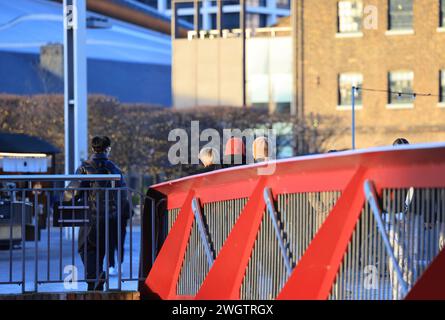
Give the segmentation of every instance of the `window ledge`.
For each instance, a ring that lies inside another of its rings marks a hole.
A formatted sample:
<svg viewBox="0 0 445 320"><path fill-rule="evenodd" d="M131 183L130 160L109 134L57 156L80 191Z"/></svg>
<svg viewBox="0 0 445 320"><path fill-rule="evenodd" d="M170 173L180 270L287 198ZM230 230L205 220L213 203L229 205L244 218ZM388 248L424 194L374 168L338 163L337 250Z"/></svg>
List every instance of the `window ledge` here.
<svg viewBox="0 0 445 320"><path fill-rule="evenodd" d="M413 29L406 30L400 29L402 30L388 30L384 33L388 36L406 35L414 35L415 33Z"/></svg>
<svg viewBox="0 0 445 320"><path fill-rule="evenodd" d="M445 102L439 102L437 106L440 108L445 108Z"/></svg>
<svg viewBox="0 0 445 320"><path fill-rule="evenodd" d="M387 104L386 107L388 109L412 109L414 108L414 104L410 103L403 103L398 104Z"/></svg>
<svg viewBox="0 0 445 320"><path fill-rule="evenodd" d="M443 27L438 27L437 30L437 32L441 33L445 33L445 26L441 26Z"/></svg>
<svg viewBox="0 0 445 320"><path fill-rule="evenodd" d="M338 32L340 33L336 33L335 37L338 38L359 38L363 37L363 32L358 32L342 33Z"/></svg>
<svg viewBox="0 0 445 320"><path fill-rule="evenodd" d="M349 111L347 110L351 111L352 109L352 105L337 105L336 109L340 111ZM355 105L355 110L361 110L363 109L363 105Z"/></svg>

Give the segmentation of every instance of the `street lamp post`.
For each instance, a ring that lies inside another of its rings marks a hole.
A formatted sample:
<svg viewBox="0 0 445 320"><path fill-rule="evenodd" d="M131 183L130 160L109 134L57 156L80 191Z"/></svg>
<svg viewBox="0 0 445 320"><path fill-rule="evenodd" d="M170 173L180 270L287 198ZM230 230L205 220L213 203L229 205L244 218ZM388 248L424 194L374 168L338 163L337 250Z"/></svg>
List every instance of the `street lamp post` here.
<svg viewBox="0 0 445 320"><path fill-rule="evenodd" d="M356 146L355 141L355 94L357 89L354 84L352 87L352 123L351 127L352 133L352 150L355 150Z"/></svg>

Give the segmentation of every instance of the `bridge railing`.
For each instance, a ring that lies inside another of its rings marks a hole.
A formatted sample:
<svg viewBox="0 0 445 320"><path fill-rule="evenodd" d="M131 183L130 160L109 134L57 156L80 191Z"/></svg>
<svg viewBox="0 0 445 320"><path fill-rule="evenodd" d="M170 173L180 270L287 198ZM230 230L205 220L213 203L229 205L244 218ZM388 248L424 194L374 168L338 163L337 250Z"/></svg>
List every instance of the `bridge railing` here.
<svg viewBox="0 0 445 320"><path fill-rule="evenodd" d="M143 295L154 294L163 299L400 299L416 297L416 287L427 283L423 279L440 278L431 266L434 261L444 259L442 250L445 240L445 144L430 144L426 145L392 147L334 153L296 158L274 162L275 169L272 175L260 175L267 163L216 171L153 186L147 194L156 199L153 207L147 206L144 216L151 217L156 235L144 242L142 259L152 261L143 252L156 254L155 264L145 263L142 270L147 277L140 290ZM440 284L441 278L427 284L433 286ZM431 294L444 291L430 290Z"/></svg>
<svg viewBox="0 0 445 320"><path fill-rule="evenodd" d="M0 294L36 292L51 292L82 291L87 290L90 283L90 290L137 290L137 282L141 280L139 273L139 261L142 224L139 217L147 196L128 188L117 187L116 181L121 179L121 175L0 175ZM110 269L114 260L114 270Z"/></svg>

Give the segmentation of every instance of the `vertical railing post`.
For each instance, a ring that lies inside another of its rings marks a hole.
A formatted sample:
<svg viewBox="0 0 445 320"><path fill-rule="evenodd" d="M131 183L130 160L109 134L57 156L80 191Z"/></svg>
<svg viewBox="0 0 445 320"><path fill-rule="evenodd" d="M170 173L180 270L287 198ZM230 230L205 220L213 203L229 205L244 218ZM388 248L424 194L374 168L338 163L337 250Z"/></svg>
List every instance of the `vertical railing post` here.
<svg viewBox="0 0 445 320"><path fill-rule="evenodd" d="M355 96L356 88L353 84L352 89L352 121L351 125L352 135L352 150L355 150L356 146L355 141L355 134L356 136L355 127Z"/></svg>
<svg viewBox="0 0 445 320"><path fill-rule="evenodd" d="M192 211L193 211L200 235L202 242L203 243L209 267L211 267L214 261L214 255L209 242L208 235L205 228L200 205L199 201L197 198L193 198L192 201Z"/></svg>
<svg viewBox="0 0 445 320"><path fill-rule="evenodd" d="M281 251L285 266L288 277L291 275L293 269L289 258L286 252L286 248L284 244L284 239L282 238L280 229L278 223L277 213L274 206L272 193L270 188L265 188L263 193L265 202L266 204L267 210L271 219L279 245Z"/></svg>
<svg viewBox="0 0 445 320"><path fill-rule="evenodd" d="M371 181L367 180L364 183L364 190L368 203L369 203L377 223L378 229L383 240L384 245L387 252L393 264L399 281L402 288L403 293L404 297L408 291L408 286L406 282L403 277L403 275L396 257L395 258L394 248L391 246L390 241L381 217L382 213L378 204L376 191Z"/></svg>
<svg viewBox="0 0 445 320"><path fill-rule="evenodd" d="M156 252L156 239L155 214L156 213L155 206L154 202L152 202L151 207L151 248L152 254L151 265L153 265L155 260Z"/></svg>
<svg viewBox="0 0 445 320"><path fill-rule="evenodd" d="M117 197L117 229L118 227L117 233L118 237L117 242L117 253L118 275L118 290L121 291L121 284L122 276L121 271L122 273L121 264L121 260L123 247L121 230L122 226L121 209L122 211L121 204L121 190L120 188L116 191L118 192Z"/></svg>
<svg viewBox="0 0 445 320"><path fill-rule="evenodd" d="M240 0L240 25L242 37L242 105L245 109L247 106L246 81L247 80L246 63L246 11L247 7L246 4L246 0Z"/></svg>
<svg viewBox="0 0 445 320"><path fill-rule="evenodd" d="M105 250L106 268L105 273L106 277L105 286L106 291L110 291L109 282L109 231L109 191L108 187L105 191ZM101 275L98 276L101 277ZM101 279L98 280L101 281Z"/></svg>
<svg viewBox="0 0 445 320"><path fill-rule="evenodd" d="M25 258L26 252L26 231L25 206L26 202L25 197L25 191L22 191L21 197L22 195L21 222L21 234L22 242L21 240L22 250L22 293L25 293L26 289L26 262Z"/></svg>
<svg viewBox="0 0 445 320"><path fill-rule="evenodd" d="M34 292L38 292L38 213L38 206L37 191L33 189L31 189L34 194L34 273L35 271L34 278Z"/></svg>

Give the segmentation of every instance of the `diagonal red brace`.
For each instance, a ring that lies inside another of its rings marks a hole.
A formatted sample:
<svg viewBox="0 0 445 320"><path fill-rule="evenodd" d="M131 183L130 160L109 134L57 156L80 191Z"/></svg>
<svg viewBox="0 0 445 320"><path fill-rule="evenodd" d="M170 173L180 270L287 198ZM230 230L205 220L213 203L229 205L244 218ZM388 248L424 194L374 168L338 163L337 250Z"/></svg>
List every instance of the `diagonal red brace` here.
<svg viewBox="0 0 445 320"><path fill-rule="evenodd" d="M215 300L219 299L232 300L240 298L240 289L244 276L262 220L265 209L265 204L263 194L266 179L263 176L259 181L231 232L195 298L198 299Z"/></svg>
<svg viewBox="0 0 445 320"><path fill-rule="evenodd" d="M191 203L195 193L192 189L187 196L175 222L156 259L145 283L149 290L159 295L161 299L174 299L176 296L176 288L178 281L181 268L184 258L193 223L194 217L192 210Z"/></svg>
<svg viewBox="0 0 445 320"><path fill-rule="evenodd" d="M305 300L324 300L328 298L333 284L359 217L365 200L363 189L364 175L364 169L359 168L343 191L341 196L322 226L312 241L277 298L283 300L292 300L296 299Z"/></svg>

